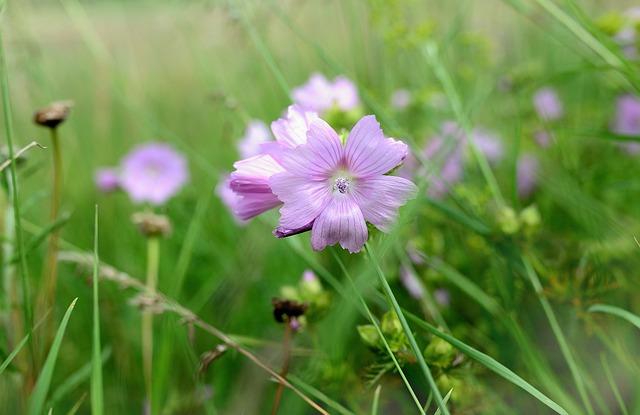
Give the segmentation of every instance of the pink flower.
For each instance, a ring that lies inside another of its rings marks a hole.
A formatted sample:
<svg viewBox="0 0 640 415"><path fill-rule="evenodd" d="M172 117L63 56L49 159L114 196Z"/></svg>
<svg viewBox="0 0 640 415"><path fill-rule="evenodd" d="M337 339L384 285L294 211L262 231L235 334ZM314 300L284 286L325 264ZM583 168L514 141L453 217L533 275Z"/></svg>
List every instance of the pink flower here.
<svg viewBox="0 0 640 415"><path fill-rule="evenodd" d="M238 149L242 158L248 158L256 155L260 153L261 145L272 140L271 134L266 124L259 120L251 120L248 124L244 135L238 144Z"/></svg>
<svg viewBox="0 0 640 415"><path fill-rule="evenodd" d="M533 192L537 186L538 182L539 163L537 158L530 154L524 154L518 159L517 166L517 187L519 195L524 198L529 197Z"/></svg>
<svg viewBox="0 0 640 415"><path fill-rule="evenodd" d="M640 99L634 95L629 94L620 96L617 100L615 119L610 129L615 133L624 136L640 136ZM640 143L636 142L628 142L619 144L628 154L633 155L640 153Z"/></svg>
<svg viewBox="0 0 640 415"><path fill-rule="evenodd" d="M288 110L286 117L273 122L271 127L276 140L261 144L260 149L260 154L239 161L234 164L235 171L230 176L229 187L236 196L234 203L230 205L233 213L239 220L248 220L281 204L280 200L272 193L269 183L270 177L277 173L285 172L279 161L283 151L294 148L306 142L306 136L309 123L318 117L315 113L305 111L296 106L290 106Z"/></svg>
<svg viewBox="0 0 640 415"><path fill-rule="evenodd" d="M115 168L101 168L96 171L94 178L96 185L100 191L107 193L112 192L120 188L120 180L118 170Z"/></svg>
<svg viewBox="0 0 640 415"><path fill-rule="evenodd" d="M411 297L418 299L422 299L424 296L424 287L422 283L418 277L415 273L411 268L405 266L401 266L400 271L400 279L405 288Z"/></svg>
<svg viewBox="0 0 640 415"><path fill-rule="evenodd" d="M215 189L215 193L221 200L226 207L234 214L234 218L238 224L242 225L246 222L240 219L235 213L238 202L241 198L231 189L230 185L231 179L229 174L222 176Z"/></svg>
<svg viewBox="0 0 640 415"><path fill-rule="evenodd" d="M408 107L411 103L412 97L410 91L406 89L396 89L391 96L391 104L395 109L402 110Z"/></svg>
<svg viewBox="0 0 640 415"><path fill-rule="evenodd" d="M564 109L556 91L550 87L546 87L538 90L534 95L533 99L534 107L539 117L544 120L553 121L561 118L564 114Z"/></svg>
<svg viewBox="0 0 640 415"><path fill-rule="evenodd" d="M355 84L347 78L343 76L338 76L331 83L324 75L317 73L312 74L307 83L293 90L292 95L294 102L304 109L310 111L322 113L334 107L334 106L343 111L349 111L360 105L360 101Z"/></svg>
<svg viewBox="0 0 640 415"><path fill-rule="evenodd" d="M344 146L336 132L324 120L318 119L311 122L307 135L307 143L282 153L281 163L286 171L272 176L269 181L272 190L284 204L281 210L280 227L287 229L298 229L312 224L311 244L314 249L319 250L336 243L353 253L361 250L368 237L366 222L370 222L380 230L387 231L396 218L398 208L415 194L416 186L410 181L401 177L384 175L403 162L408 150L404 143L385 137L374 116L365 116L354 126Z"/></svg>
<svg viewBox="0 0 640 415"><path fill-rule="evenodd" d="M127 192L132 200L137 203L149 203L155 205L162 205L182 188L189 178L186 159L168 144L151 142L134 148L124 159L121 165L120 184L121 188Z"/></svg>

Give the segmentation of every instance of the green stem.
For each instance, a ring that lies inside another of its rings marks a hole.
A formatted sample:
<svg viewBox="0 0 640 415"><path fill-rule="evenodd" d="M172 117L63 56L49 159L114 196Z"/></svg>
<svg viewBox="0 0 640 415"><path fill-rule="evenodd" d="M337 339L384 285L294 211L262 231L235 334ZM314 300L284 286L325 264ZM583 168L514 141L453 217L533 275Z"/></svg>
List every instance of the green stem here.
<svg viewBox="0 0 640 415"><path fill-rule="evenodd" d="M291 346L292 330L291 325L288 319L285 323L284 335L282 347L283 353L283 365L280 374L284 379L287 376L289 369L291 357ZM271 415L276 415L279 409L281 400L284 390L284 384L279 383L277 387L271 411Z"/></svg>
<svg viewBox="0 0 640 415"><path fill-rule="evenodd" d="M19 200L19 195L17 181L16 163L10 163L10 179L9 183L10 195L13 206L16 248L18 252L20 260L18 269L21 282L22 294L22 310L25 327L25 332L30 332L33 328L33 318L29 285L28 280L28 272L24 248ZM0 86L2 93L3 112L5 128L5 133L10 161L14 159L13 128L7 64L5 54L3 34L2 30L5 26L0 26ZM30 389L33 379L28 372L25 384L25 390ZM30 353L32 360L34 356L33 345L30 341Z"/></svg>
<svg viewBox="0 0 640 415"><path fill-rule="evenodd" d="M42 313L45 313L55 302L55 296L57 281L57 256L60 234L60 229L56 228L50 233L48 243L43 282L44 286L42 301ZM49 219L50 223L54 223L58 220L60 205L62 186L62 160L57 128L50 128L53 159L53 174L51 198L50 212Z"/></svg>
<svg viewBox="0 0 640 415"><path fill-rule="evenodd" d="M368 243L365 245L368 255L374 266L384 291L399 319L418 363L434 396L437 405L443 415L449 415L449 412L443 400L443 398L435 383L435 381L414 336L402 311L400 306L395 297L390 287L378 262L375 254Z"/></svg>
<svg viewBox="0 0 640 415"><path fill-rule="evenodd" d="M153 310L145 309L142 315L142 342L143 364L143 370L147 403L151 409L152 385L153 349ZM148 293L152 295L156 292L158 276L159 262L159 237L155 236L147 237L147 262L146 285Z"/></svg>

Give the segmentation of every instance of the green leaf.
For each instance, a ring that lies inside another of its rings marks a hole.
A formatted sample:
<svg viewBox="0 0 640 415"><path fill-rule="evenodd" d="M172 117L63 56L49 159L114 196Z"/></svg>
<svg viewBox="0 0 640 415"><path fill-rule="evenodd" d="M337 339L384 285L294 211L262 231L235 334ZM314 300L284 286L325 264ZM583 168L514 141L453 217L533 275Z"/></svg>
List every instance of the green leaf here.
<svg viewBox="0 0 640 415"><path fill-rule="evenodd" d="M25 344L26 344L30 337L30 334L27 334L18 344L5 360L4 360L0 366L0 376L20 351Z"/></svg>
<svg viewBox="0 0 640 415"><path fill-rule="evenodd" d="M91 382L91 407L93 415L102 415L104 411L103 382L102 375L102 359L100 333L99 287L98 274L99 263L98 246L98 207L97 204L95 208L94 227L94 263L92 285L93 283L93 340Z"/></svg>
<svg viewBox="0 0 640 415"><path fill-rule="evenodd" d="M41 372L36 383L29 401L27 413L30 415L41 415L43 411L44 406L51 382L61 344L64 336L69 319L77 301L77 297L71 303L64 315L46 359Z"/></svg>
<svg viewBox="0 0 640 415"><path fill-rule="evenodd" d="M626 310L614 306L603 304L597 304L590 307L588 311L593 313L598 312L609 314L619 317L626 320L635 326L640 329L640 317Z"/></svg>

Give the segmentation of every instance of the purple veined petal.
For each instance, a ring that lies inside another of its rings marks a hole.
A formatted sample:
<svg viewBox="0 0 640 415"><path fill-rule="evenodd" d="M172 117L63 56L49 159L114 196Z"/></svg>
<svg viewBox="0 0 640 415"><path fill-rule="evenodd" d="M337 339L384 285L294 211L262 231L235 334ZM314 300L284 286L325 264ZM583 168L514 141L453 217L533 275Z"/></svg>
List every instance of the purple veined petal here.
<svg viewBox="0 0 640 415"><path fill-rule="evenodd" d="M531 195L537 186L538 181L539 163L536 157L530 154L524 154L518 159L517 168L517 183L518 193L521 197L525 198Z"/></svg>
<svg viewBox="0 0 640 415"><path fill-rule="evenodd" d="M261 150L261 145L272 140L271 134L266 124L259 120L251 120L248 124L244 135L238 143L238 149L242 158L248 158L260 154Z"/></svg>
<svg viewBox="0 0 640 415"><path fill-rule="evenodd" d="M189 175L186 159L171 146L163 143L152 142L138 146L125 156L121 164L120 173L120 186L135 203L149 203L155 205L161 205L165 203L181 189L189 179Z"/></svg>
<svg viewBox="0 0 640 415"><path fill-rule="evenodd" d="M359 106L360 105L360 101L357 88L353 82L344 76L339 76L334 79L332 88L333 90L333 99L338 107L339 108L344 111L349 111Z"/></svg>
<svg viewBox="0 0 640 415"><path fill-rule="evenodd" d="M301 106L293 105L288 107L286 116L275 121L271 125L271 129L278 143L286 148L293 148L307 142L307 133L311 122L319 118L316 112L304 110Z"/></svg>
<svg viewBox="0 0 640 415"><path fill-rule="evenodd" d="M502 142L496 134L481 128L479 128L473 131L472 136L475 144L480 152L484 154L488 161L492 163L497 163L502 159L504 152L504 148Z"/></svg>
<svg viewBox="0 0 640 415"><path fill-rule="evenodd" d="M281 165L274 160L270 155L259 155L250 158L238 161L234 165L235 170L231 175L231 189L238 193L265 193L270 194L271 192L268 181L271 176L284 171Z"/></svg>
<svg viewBox="0 0 640 415"><path fill-rule="evenodd" d="M223 203L232 214L237 224L242 225L246 224L246 221L240 219L236 214L236 208L239 201L242 197L233 191L230 186L231 179L229 174L221 176L221 177L215 189L215 194L220 198Z"/></svg>
<svg viewBox="0 0 640 415"><path fill-rule="evenodd" d="M318 119L311 123L307 136L307 143L299 146L294 149L289 149L282 153L281 163L285 170L298 176L305 177L312 180L324 180L331 176L343 163L343 157L344 151L339 136L324 120Z"/></svg>
<svg viewBox="0 0 640 415"><path fill-rule="evenodd" d="M396 109L402 110L408 107L411 103L411 99L412 99L410 90L405 89L397 89L392 93L390 101L391 101L391 106Z"/></svg>
<svg viewBox="0 0 640 415"><path fill-rule="evenodd" d="M291 229L280 226L274 229L273 234L275 237L280 239L296 235L307 232L311 230L314 222L308 224L299 228Z"/></svg>
<svg viewBox="0 0 640 415"><path fill-rule="evenodd" d="M120 179L118 170L115 168L101 168L96 171L94 178L95 183L98 189L102 192L107 193L112 192L120 188Z"/></svg>
<svg viewBox="0 0 640 415"><path fill-rule="evenodd" d="M270 179L269 183L273 192L284 204L280 210L281 217L279 223L280 227L291 230L305 227L320 215L331 200L330 188L325 181L312 181L305 177L296 176L287 172L275 175Z"/></svg>
<svg viewBox="0 0 640 415"><path fill-rule="evenodd" d="M233 208L233 213L241 220L246 221L276 207L281 205L281 201L272 193L253 193L241 194L235 193L239 196Z"/></svg>
<svg viewBox="0 0 640 415"><path fill-rule="evenodd" d="M359 120L351 131L347 140L345 151L346 163L349 170L355 177L362 178L379 175L387 173L402 163L408 153L408 147L403 142L395 140L391 138L386 139L374 115L368 115Z"/></svg>
<svg viewBox="0 0 640 415"><path fill-rule="evenodd" d="M557 92L548 86L537 91L534 95L533 99L534 107L539 117L544 120L551 121L561 118L564 114L564 110L563 105L558 96Z"/></svg>
<svg viewBox="0 0 640 415"><path fill-rule="evenodd" d="M333 86L324 75L317 73L312 74L307 83L293 90L292 95L293 101L305 110L317 112L322 112L332 107L334 99L333 94Z"/></svg>
<svg viewBox="0 0 640 415"><path fill-rule="evenodd" d="M368 238L368 232L364 218L360 209L350 196L346 195L335 195L330 202L314 222L312 229L311 243L314 250L318 251L323 249L328 246L338 243L345 249L352 253L360 252Z"/></svg>
<svg viewBox="0 0 640 415"><path fill-rule="evenodd" d="M405 288L410 295L415 299L422 299L424 296L424 287L422 283L417 276L413 270L405 266L401 266L400 271L400 279Z"/></svg>
<svg viewBox="0 0 640 415"><path fill-rule="evenodd" d="M401 177L380 175L380 176L359 180L353 191L353 197L362 212L364 219L374 225L383 232L388 232L396 219L399 207L405 204L407 200L413 198L417 193L417 187L410 181Z"/></svg>

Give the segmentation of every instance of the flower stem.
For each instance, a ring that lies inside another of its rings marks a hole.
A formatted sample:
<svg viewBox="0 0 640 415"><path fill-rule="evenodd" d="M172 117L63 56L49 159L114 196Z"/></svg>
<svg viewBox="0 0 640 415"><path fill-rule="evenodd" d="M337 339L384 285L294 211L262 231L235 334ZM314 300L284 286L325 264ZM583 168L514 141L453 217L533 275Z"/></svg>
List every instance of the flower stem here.
<svg viewBox="0 0 640 415"><path fill-rule="evenodd" d="M49 236L43 278L43 290L40 294L40 316L45 315L54 304L57 281L57 256L60 233L59 227L55 227ZM59 213L62 187L62 160L57 128L50 129L53 158L53 175L49 221L54 224L57 221ZM53 327L47 323L45 331L45 342L44 346L46 346L53 334Z"/></svg>
<svg viewBox="0 0 640 415"><path fill-rule="evenodd" d="M369 257L374 266L384 291L392 306L400 322L414 354L432 392L439 410L442 415L449 415L449 412L428 366L404 315L399 304L392 291L370 245L366 242L365 247Z"/></svg>
<svg viewBox="0 0 640 415"><path fill-rule="evenodd" d="M291 356L291 345L292 329L289 321L287 320L285 323L285 327L282 348L284 357L283 364L279 375L285 378L288 372L290 364ZM276 391L272 407L271 415L276 415L278 411L280 405L281 399L284 389L284 383L279 383Z"/></svg>
<svg viewBox="0 0 640 415"><path fill-rule="evenodd" d="M151 409L152 385L153 345L153 310L143 309L141 330L142 340L143 370L147 403ZM147 238L147 260L146 289L149 294L155 294L157 285L159 262L159 237L154 236Z"/></svg>

